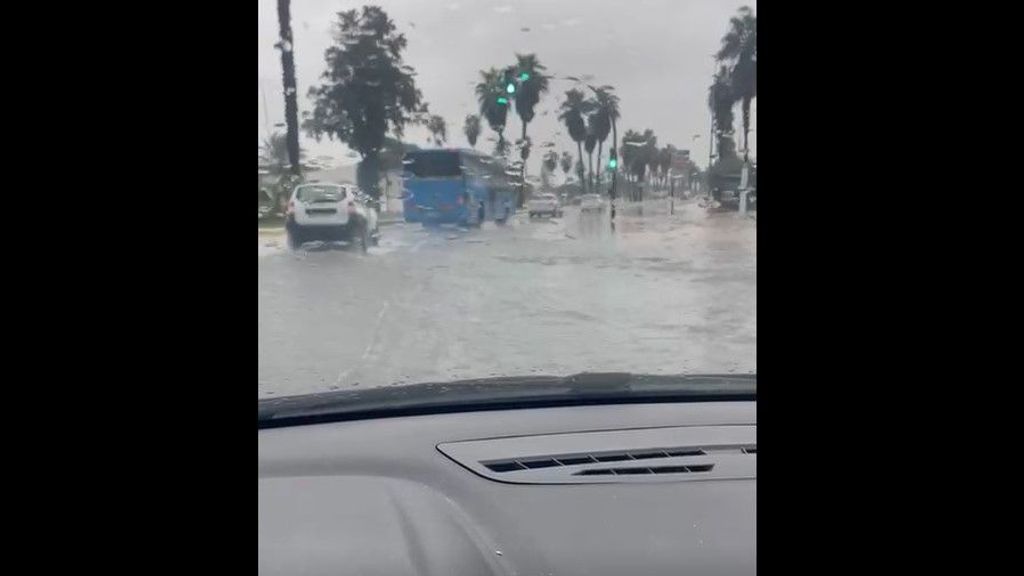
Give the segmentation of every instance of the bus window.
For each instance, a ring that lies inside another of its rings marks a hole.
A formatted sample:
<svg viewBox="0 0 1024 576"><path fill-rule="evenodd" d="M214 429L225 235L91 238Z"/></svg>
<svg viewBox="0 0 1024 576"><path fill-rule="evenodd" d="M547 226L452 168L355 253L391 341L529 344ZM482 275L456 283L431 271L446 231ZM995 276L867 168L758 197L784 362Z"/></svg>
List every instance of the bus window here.
<svg viewBox="0 0 1024 576"><path fill-rule="evenodd" d="M453 177L462 176L459 154L453 151L429 151L406 155L405 169L412 173L413 177L422 178Z"/></svg>

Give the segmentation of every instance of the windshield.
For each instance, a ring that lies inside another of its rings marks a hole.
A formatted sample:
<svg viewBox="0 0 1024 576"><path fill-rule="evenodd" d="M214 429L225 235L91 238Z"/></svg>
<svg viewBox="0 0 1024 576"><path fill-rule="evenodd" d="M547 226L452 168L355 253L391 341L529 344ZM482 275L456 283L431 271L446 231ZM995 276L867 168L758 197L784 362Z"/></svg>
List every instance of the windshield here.
<svg viewBox="0 0 1024 576"><path fill-rule="evenodd" d="M639 376L756 374L757 122L756 73L756 1L642 0L629 4L536 0L415 2L411 0L259 0L259 54L258 399L403 387L461 381L500 378L563 378L582 373L629 373ZM342 182L367 196L342 205L318 204L346 197Z"/></svg>
<svg viewBox="0 0 1024 576"><path fill-rule="evenodd" d="M460 163L460 154L456 152L427 152L407 155L403 163L408 171L415 177L423 178L438 177L453 177L462 175L462 169Z"/></svg>

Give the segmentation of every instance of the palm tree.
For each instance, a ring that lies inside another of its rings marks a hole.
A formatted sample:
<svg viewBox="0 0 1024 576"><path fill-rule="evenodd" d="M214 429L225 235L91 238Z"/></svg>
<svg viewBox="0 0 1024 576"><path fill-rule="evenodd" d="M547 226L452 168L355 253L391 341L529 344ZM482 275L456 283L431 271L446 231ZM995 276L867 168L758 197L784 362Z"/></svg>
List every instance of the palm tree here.
<svg viewBox="0 0 1024 576"><path fill-rule="evenodd" d="M493 154L494 156L499 157L506 158L506 159L512 145L506 140L500 138L496 142L494 147Z"/></svg>
<svg viewBox="0 0 1024 576"><path fill-rule="evenodd" d="M635 184L637 177L637 161L640 151L639 144L642 144L643 136L634 130L630 129L624 133L621 158L623 163L623 169L628 181L634 184L631 188L630 198L635 198Z"/></svg>
<svg viewBox="0 0 1024 576"><path fill-rule="evenodd" d="M595 115L588 116L587 127L587 133L584 142L584 148L588 155L588 164L589 168L588 183L591 193L594 189L594 176L593 153L596 146L597 140L595 132Z"/></svg>
<svg viewBox="0 0 1024 576"><path fill-rule="evenodd" d="M641 184L650 181L657 168L657 139L652 129L645 129L643 133L640 137L643 143L640 147L637 161L639 169L639 177ZM639 200L643 201L643 189L641 186Z"/></svg>
<svg viewBox="0 0 1024 576"><path fill-rule="evenodd" d="M559 157L555 151L550 150L544 154L542 165L541 177L545 189L550 188L550 175L557 169Z"/></svg>
<svg viewBox="0 0 1024 576"><path fill-rule="evenodd" d="M445 120L440 115L431 115L427 122L427 128L430 132L434 143L436 146L440 147L447 141L446 124Z"/></svg>
<svg viewBox="0 0 1024 576"><path fill-rule="evenodd" d="M627 129L622 140L623 144L621 158L626 176L628 177L632 175L632 165L636 158L638 149L633 143L642 141L642 135L631 129Z"/></svg>
<svg viewBox="0 0 1024 576"><path fill-rule="evenodd" d="M735 153L731 144L733 129L733 106L735 102L730 74L726 66L721 66L719 71L715 76L712 84L709 89L708 104L714 118L714 127L719 160L729 157Z"/></svg>
<svg viewBox="0 0 1024 576"><path fill-rule="evenodd" d="M515 97L515 107L522 124L522 138L524 142L528 142L527 133L527 127L535 115L535 107L539 101L542 94L547 93L549 88L548 77L542 73L547 68L541 65L535 54L516 54L516 69L519 75L520 82ZM525 162L529 155L529 148L524 146L523 157L523 176L525 181Z"/></svg>
<svg viewBox="0 0 1024 576"><path fill-rule="evenodd" d="M498 142L495 149L506 149L503 133L505 127L509 105L502 84L503 72L493 67L485 71L480 71L481 80L475 88L481 115L486 119L488 124L498 135ZM505 100L502 104L499 99Z"/></svg>
<svg viewBox="0 0 1024 576"><path fill-rule="evenodd" d="M543 167L550 172L554 172L557 168L559 159L558 154L552 150L545 153L543 161Z"/></svg>
<svg viewBox="0 0 1024 576"><path fill-rule="evenodd" d="M595 101L594 107L594 111L589 118L591 131L597 142L597 169L596 180L598 188L600 188L602 168L601 161L603 143L607 138L611 130L611 121L605 109L601 108L600 103Z"/></svg>
<svg viewBox="0 0 1024 576"><path fill-rule="evenodd" d="M574 88L566 92L566 100L561 104L559 119L563 121L572 140L577 143L578 151L578 158L577 162L579 178L581 187L585 187L585 178L583 172L582 154L583 150L582 144L587 136L587 129L584 117L589 110L589 104L585 98L583 92Z"/></svg>
<svg viewBox="0 0 1024 576"><path fill-rule="evenodd" d="M658 152L658 165L661 176L663 180L662 184L663 188L668 186L668 182L669 172L671 167L675 149L674 145L668 144Z"/></svg>
<svg viewBox="0 0 1024 576"><path fill-rule="evenodd" d="M287 130L287 149L291 173L296 176L300 176L300 157L298 136L299 132L297 98L292 32L290 24L290 0L277 0L277 7L279 26L279 41L275 46L281 50L283 87L285 102L285 115Z"/></svg>
<svg viewBox="0 0 1024 576"><path fill-rule="evenodd" d="M744 162L748 161L748 143L751 101L756 97L756 17L750 7L744 6L738 9L737 15L730 19L730 30L723 36L721 48L716 55L717 60L730 64L730 77L733 99L741 102L743 128Z"/></svg>
<svg viewBox="0 0 1024 576"><path fill-rule="evenodd" d="M613 141L610 153L612 157L618 159L619 152L616 125L616 121L620 118L619 99L616 95L612 93L613 87L606 85L598 88L594 88L596 105L609 122L611 127ZM598 163L600 167L601 145L603 144L604 138L599 139L598 154ZM616 176L618 169L617 167L612 173L613 182L612 186L613 194L615 189Z"/></svg>
<svg viewBox="0 0 1024 576"><path fill-rule="evenodd" d="M466 116L463 129L465 135L470 144L471 147L475 147L475 144L479 136L481 130L480 121L480 117L476 115L471 114Z"/></svg>
<svg viewBox="0 0 1024 576"><path fill-rule="evenodd" d="M659 164L657 140L653 135L653 131L649 130L645 130L645 137L649 132L650 136L643 148L644 159L647 165L648 175L652 188L655 187L659 173Z"/></svg>
<svg viewBox="0 0 1024 576"><path fill-rule="evenodd" d="M560 158L560 164L563 171L567 177L572 168L572 157L570 153L563 151Z"/></svg>

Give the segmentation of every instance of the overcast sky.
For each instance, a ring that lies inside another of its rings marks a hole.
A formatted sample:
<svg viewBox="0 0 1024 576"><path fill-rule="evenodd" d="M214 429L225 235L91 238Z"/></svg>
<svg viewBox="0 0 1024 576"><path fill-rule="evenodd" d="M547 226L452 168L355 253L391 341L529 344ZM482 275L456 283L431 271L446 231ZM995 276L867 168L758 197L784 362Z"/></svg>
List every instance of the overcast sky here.
<svg viewBox="0 0 1024 576"><path fill-rule="evenodd" d="M593 85L611 84L621 99L620 138L626 129L654 129L660 147L667 143L689 150L702 167L707 163L710 115L705 101L714 68L713 56L735 10L746 3L756 10L756 1L732 0L394 0L359 2L346 0L291 0L300 111L312 109L306 93L311 85L318 85L337 12L371 3L383 7L409 41L403 60L417 70L416 82L432 111L448 121L449 146L469 146L461 130L465 115L478 112L473 88L482 69L515 63L515 53L536 53L549 72L561 76L593 75ZM273 47L278 35L276 0L259 0L259 138L284 120L280 56ZM536 147L529 161L532 173L539 164L538 144L549 140L555 142L557 151L577 149L557 120L557 108L572 82L557 80L537 107L537 116L527 129ZM355 162L343 144L326 140L319 144L303 136L300 144L313 155L329 155L337 165ZM427 133L419 128L407 130L406 139L425 147ZM490 152L494 133L485 125L477 147ZM519 118L510 113L506 136L518 137ZM740 146L742 124L737 106L735 128ZM756 156L756 131L750 135L751 156ZM751 126L756 129L756 99Z"/></svg>

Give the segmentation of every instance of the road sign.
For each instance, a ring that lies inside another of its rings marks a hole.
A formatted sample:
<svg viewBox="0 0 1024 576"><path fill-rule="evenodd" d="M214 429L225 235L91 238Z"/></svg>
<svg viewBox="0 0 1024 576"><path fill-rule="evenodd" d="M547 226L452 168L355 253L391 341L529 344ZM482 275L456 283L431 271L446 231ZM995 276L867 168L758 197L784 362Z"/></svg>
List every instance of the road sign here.
<svg viewBox="0 0 1024 576"><path fill-rule="evenodd" d="M687 173L690 167L689 150L678 150L673 155L671 167L674 172L679 173Z"/></svg>

